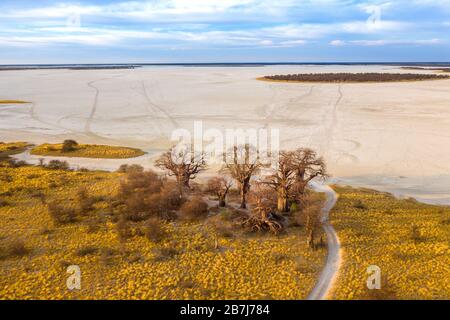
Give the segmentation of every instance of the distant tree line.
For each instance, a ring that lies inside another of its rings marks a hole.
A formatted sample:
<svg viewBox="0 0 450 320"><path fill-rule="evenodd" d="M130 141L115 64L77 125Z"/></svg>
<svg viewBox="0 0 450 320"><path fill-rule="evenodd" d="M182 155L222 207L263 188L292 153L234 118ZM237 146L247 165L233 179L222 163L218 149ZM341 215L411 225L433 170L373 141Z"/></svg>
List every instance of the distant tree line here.
<svg viewBox="0 0 450 320"><path fill-rule="evenodd" d="M428 74L413 74L409 73L405 74L399 73L316 73L314 74L294 74L280 75L266 76L263 78L268 80L283 81L315 82L330 82L334 83L357 82L387 82L410 81L419 81L439 79L448 79L450 77L446 75Z"/></svg>

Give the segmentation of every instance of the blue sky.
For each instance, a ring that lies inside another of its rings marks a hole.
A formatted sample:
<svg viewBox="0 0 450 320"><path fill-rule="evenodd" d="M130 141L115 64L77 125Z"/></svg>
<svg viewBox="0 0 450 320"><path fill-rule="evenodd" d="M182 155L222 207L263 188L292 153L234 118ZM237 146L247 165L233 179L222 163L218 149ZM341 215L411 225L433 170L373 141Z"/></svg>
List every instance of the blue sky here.
<svg viewBox="0 0 450 320"><path fill-rule="evenodd" d="M450 0L418 0L378 1L326 0L153 0L146 1L106 0L79 1L26 0L0 0L0 64L53 63L130 63L149 62L153 63L174 62L335 62L450 61Z"/></svg>

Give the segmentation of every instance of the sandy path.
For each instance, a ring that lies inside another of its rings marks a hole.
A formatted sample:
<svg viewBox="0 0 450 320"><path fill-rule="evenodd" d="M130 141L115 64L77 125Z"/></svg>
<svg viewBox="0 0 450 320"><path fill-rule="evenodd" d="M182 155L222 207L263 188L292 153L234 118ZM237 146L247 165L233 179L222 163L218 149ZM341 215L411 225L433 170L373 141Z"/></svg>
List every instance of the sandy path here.
<svg viewBox="0 0 450 320"><path fill-rule="evenodd" d="M330 186L313 183L311 185L314 190L318 192L325 193L327 198L324 206L322 210L322 221L324 230L327 236L328 254L326 264L320 275L316 285L308 296L307 300L324 300L328 298L337 276L341 262L340 242L334 229L328 220L329 216L329 213L336 203L338 198L338 196L334 190Z"/></svg>

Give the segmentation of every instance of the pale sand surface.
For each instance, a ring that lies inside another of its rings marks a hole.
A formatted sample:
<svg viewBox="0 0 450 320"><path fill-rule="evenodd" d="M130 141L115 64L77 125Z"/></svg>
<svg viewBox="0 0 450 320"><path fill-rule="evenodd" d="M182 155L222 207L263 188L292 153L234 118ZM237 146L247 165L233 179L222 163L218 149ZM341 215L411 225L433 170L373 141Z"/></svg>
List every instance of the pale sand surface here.
<svg viewBox="0 0 450 320"><path fill-rule="evenodd" d="M393 83L341 84L272 83L254 80L264 75L311 72L432 72L404 70L389 66L268 66L264 67L149 67L131 70L48 70L0 71L0 99L15 99L33 101L30 105L0 105L0 141L26 140L34 143L55 142L70 138L86 143L111 144L142 148L148 155L130 160L67 159L71 164L100 169L115 169L122 163L139 163L149 167L153 158L171 145L169 138L172 131L177 128L192 129L194 120L203 120L205 128L280 128L282 147L287 149L305 146L313 148L326 158L331 172L338 183L369 187L436 203L450 204L450 80ZM26 154L19 157L30 159Z"/></svg>

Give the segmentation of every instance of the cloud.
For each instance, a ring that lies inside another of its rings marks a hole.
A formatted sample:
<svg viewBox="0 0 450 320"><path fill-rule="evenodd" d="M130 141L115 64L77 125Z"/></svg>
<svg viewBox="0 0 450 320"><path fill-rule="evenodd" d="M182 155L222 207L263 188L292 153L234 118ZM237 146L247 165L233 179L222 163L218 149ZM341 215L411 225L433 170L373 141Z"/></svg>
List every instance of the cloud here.
<svg viewBox="0 0 450 320"><path fill-rule="evenodd" d="M333 46L344 46L348 45L369 46L375 46L398 45L437 45L447 43L440 39L413 40L383 40L353 40L349 41L335 40L331 41L329 44Z"/></svg>
<svg viewBox="0 0 450 320"><path fill-rule="evenodd" d="M331 40L329 44L333 46L344 46L346 44L345 41L339 40Z"/></svg>
<svg viewBox="0 0 450 320"><path fill-rule="evenodd" d="M101 5L59 4L51 6L16 10L4 11L0 16L6 18L65 18L71 15L76 14L87 16L91 16L138 20L168 21L174 19L181 19L186 21L201 20L207 20L216 17L221 20L225 18L221 15L226 15L235 12L252 15L259 12L266 13L266 15L281 15L294 6L296 2L292 0L280 0L276 2L268 0L222 0L218 1L214 0L156 0L152 1L129 1L119 2ZM235 19L237 16L228 15L228 19Z"/></svg>
<svg viewBox="0 0 450 320"><path fill-rule="evenodd" d="M406 0L388 2L372 1L361 2L349 0L187 0L122 1L99 4L77 4L69 2L42 7L37 5L21 9L16 6L2 7L0 3L0 43L4 46L46 46L66 44L93 46L132 46L136 47L155 46L170 48L189 47L212 47L216 48L237 47L246 48L250 47L285 48L321 43L333 46L358 45L362 46L407 45L432 45L445 43L445 38L436 26L442 27L445 22L426 22L426 33L419 16L415 21L402 20L402 15L393 18L389 13L398 9L399 3L406 5ZM441 5L449 1L425 1L413 0L414 6L420 7ZM81 16L81 28L73 24L67 24L67 19ZM370 19L377 8L381 8L380 19ZM395 40L415 38L410 40Z"/></svg>

